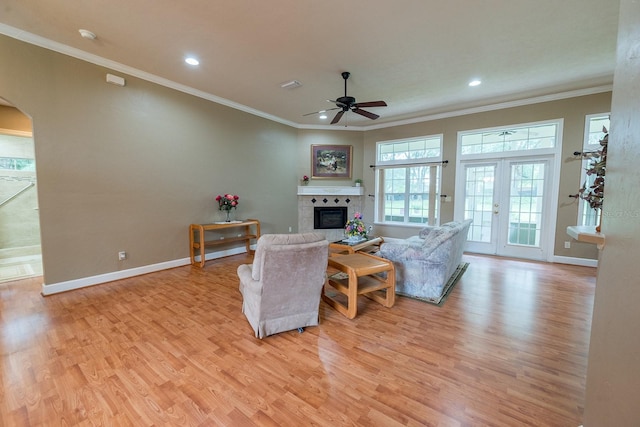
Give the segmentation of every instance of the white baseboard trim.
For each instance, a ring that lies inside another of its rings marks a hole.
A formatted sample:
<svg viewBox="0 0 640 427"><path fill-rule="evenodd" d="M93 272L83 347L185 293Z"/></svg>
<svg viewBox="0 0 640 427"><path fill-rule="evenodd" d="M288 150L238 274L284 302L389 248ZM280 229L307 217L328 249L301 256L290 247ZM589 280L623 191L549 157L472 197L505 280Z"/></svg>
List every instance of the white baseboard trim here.
<svg viewBox="0 0 640 427"><path fill-rule="evenodd" d="M42 284L42 295L46 296L96 285L159 271L178 267L190 264L190 257L181 259L143 266L125 270L107 273L99 275L50 284ZM207 253L204 260L209 260L239 254L246 253L246 249L242 247ZM196 261L200 262L200 257L196 255Z"/></svg>
<svg viewBox="0 0 640 427"><path fill-rule="evenodd" d="M558 263L583 266L592 267L596 267L597 269L598 264L598 260L593 259L579 258L574 257L554 256L551 262Z"/></svg>

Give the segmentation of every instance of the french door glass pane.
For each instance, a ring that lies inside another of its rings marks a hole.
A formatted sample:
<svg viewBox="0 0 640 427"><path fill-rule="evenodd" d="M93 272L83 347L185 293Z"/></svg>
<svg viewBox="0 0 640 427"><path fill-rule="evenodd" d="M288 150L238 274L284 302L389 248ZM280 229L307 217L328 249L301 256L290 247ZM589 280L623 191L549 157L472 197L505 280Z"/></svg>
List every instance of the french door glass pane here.
<svg viewBox="0 0 640 427"><path fill-rule="evenodd" d="M545 163L518 163L511 165L511 188L509 204L509 219L508 244L540 247L544 189Z"/></svg>
<svg viewBox="0 0 640 427"><path fill-rule="evenodd" d="M470 227L468 240L479 242L491 242L492 219L493 215L495 168L494 164L484 166L471 166L466 168L466 186L465 197L464 218L474 220Z"/></svg>

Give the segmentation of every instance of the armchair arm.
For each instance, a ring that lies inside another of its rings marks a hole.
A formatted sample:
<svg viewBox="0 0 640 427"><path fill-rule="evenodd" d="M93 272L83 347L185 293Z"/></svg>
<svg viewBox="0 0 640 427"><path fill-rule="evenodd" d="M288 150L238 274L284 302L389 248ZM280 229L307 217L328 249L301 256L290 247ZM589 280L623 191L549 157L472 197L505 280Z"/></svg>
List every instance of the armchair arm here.
<svg viewBox="0 0 640 427"><path fill-rule="evenodd" d="M237 272L239 279L240 279L241 289L248 291L258 296L262 294L262 286L260 281L253 280L252 275L252 266L247 264L243 264L238 267Z"/></svg>

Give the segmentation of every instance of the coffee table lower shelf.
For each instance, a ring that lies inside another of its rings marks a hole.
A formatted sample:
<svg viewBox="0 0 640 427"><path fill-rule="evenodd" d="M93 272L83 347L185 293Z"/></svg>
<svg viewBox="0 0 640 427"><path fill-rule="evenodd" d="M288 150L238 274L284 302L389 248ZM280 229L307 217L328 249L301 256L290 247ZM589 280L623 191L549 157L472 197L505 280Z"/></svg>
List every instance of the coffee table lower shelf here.
<svg viewBox="0 0 640 427"><path fill-rule="evenodd" d="M350 319L356 318L357 312L357 295L363 295L377 302L386 307L392 307L395 302L395 269L392 262L378 257L363 253L355 253L334 257L330 257L328 261L329 266L341 272L346 273L347 277L343 279L330 276L323 290L322 299L329 305ZM347 305L343 304L336 298L331 296L331 288L347 296ZM381 277L377 273L386 272L386 277Z"/></svg>

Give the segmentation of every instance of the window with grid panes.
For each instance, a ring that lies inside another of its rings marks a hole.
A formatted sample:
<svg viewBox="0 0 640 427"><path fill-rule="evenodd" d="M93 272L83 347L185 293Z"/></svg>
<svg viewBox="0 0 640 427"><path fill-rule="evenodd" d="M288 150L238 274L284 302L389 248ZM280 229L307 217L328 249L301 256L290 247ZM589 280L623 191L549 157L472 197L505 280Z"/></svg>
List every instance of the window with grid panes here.
<svg viewBox="0 0 640 427"><path fill-rule="evenodd" d="M378 222L405 224L425 224L434 225L438 223L441 164L442 158L442 135L436 135L409 139L381 142L377 144L376 168L377 174L377 200L375 217Z"/></svg>

